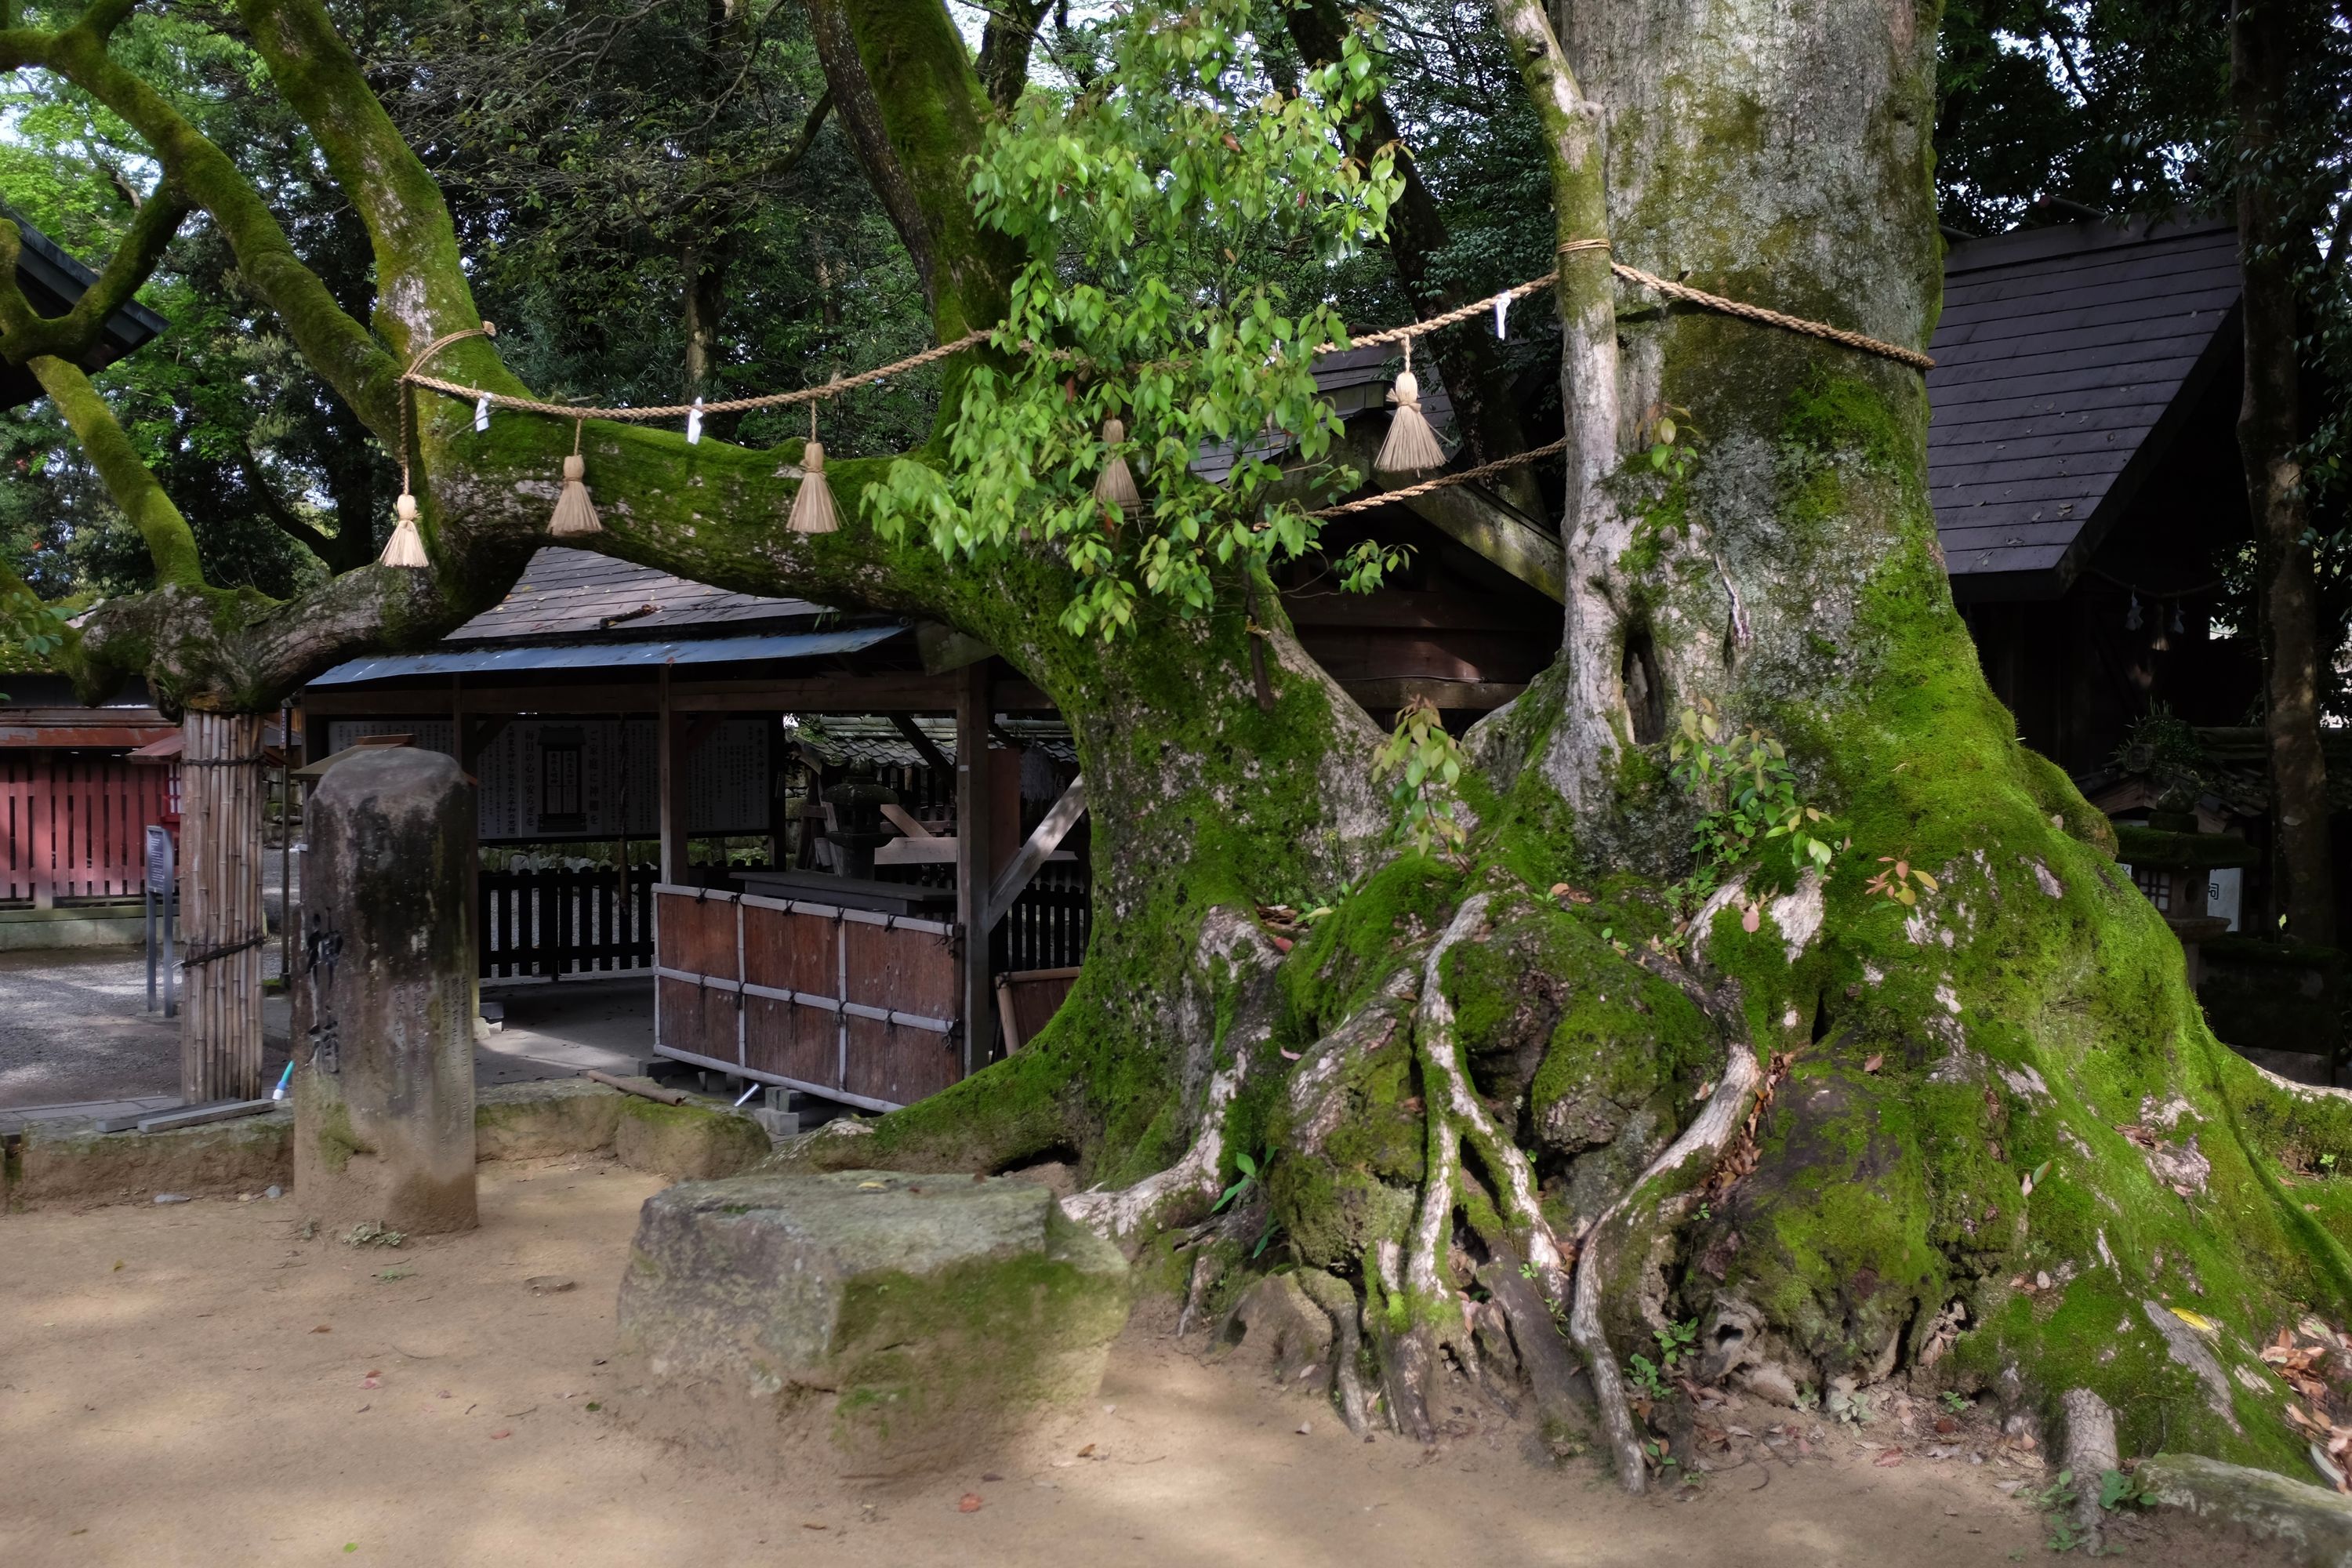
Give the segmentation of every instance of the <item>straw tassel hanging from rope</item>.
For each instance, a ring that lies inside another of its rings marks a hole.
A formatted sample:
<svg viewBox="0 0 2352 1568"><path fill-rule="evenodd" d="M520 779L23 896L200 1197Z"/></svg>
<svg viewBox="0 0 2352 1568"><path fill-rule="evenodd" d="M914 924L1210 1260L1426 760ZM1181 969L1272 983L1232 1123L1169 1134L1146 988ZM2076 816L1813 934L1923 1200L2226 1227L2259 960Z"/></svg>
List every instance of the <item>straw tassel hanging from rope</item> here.
<svg viewBox="0 0 2352 1568"><path fill-rule="evenodd" d="M423 544L418 525L418 501L409 491L404 475L404 488L395 503L396 524L380 556L381 563L389 566L409 568L428 568L430 563Z"/></svg>
<svg viewBox="0 0 2352 1568"><path fill-rule="evenodd" d="M563 459L562 489L549 526L550 534L558 538L580 537L604 531L591 495L584 482L584 461L580 453L582 423L576 421L574 450Z"/></svg>
<svg viewBox="0 0 2352 1568"><path fill-rule="evenodd" d="M1420 406L1418 382L1412 370L1412 338L1404 338L1405 367L1399 376L1391 394L1396 405L1387 437L1373 466L1380 471L1396 473L1417 472L1443 466L1446 457Z"/></svg>
<svg viewBox="0 0 2352 1568"><path fill-rule="evenodd" d="M1142 497L1129 465L1116 448L1127 439L1127 428L1121 420L1114 418L1106 421L1101 429L1102 440L1111 450L1109 458L1093 489L1096 498L1122 511L1132 511L1142 507Z"/></svg>
<svg viewBox="0 0 2352 1568"><path fill-rule="evenodd" d="M830 533L839 527L836 509L824 473L824 449L816 437L816 409L814 401L810 405L811 433L801 465L803 476L788 518L789 531L805 534Z"/></svg>

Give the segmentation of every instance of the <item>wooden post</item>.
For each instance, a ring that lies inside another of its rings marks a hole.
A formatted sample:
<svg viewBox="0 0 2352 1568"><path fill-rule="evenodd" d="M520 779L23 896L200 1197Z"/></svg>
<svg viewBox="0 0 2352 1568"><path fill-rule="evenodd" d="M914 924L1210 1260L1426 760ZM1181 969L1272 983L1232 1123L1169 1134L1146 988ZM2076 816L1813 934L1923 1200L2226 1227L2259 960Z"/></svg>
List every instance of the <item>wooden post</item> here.
<svg viewBox="0 0 2352 1568"><path fill-rule="evenodd" d="M688 716L678 713L672 703L670 673L667 668L662 670L657 726L659 751L659 829L661 880L681 886L689 878L685 740Z"/></svg>
<svg viewBox="0 0 2352 1568"><path fill-rule="evenodd" d="M262 717L190 711L184 721L182 845L185 985L182 1018L182 1096L187 1104L260 1097L263 913L261 863Z"/></svg>
<svg viewBox="0 0 2352 1568"><path fill-rule="evenodd" d="M964 936L961 1018L963 1029L963 1071L967 1076L988 1064L994 1030L994 1009L990 971L987 903L992 868L991 780L988 754L991 699L988 659L958 671L956 741L958 919Z"/></svg>

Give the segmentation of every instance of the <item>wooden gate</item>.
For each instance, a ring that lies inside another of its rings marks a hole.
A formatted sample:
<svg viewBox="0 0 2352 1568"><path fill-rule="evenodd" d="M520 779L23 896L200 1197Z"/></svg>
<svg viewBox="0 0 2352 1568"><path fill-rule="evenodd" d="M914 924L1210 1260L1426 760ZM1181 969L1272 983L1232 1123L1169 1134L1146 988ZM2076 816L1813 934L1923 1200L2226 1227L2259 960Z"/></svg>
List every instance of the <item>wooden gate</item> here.
<svg viewBox="0 0 2352 1568"><path fill-rule="evenodd" d="M661 885L656 888L656 1050L665 1057L807 1091L869 1110L890 1110L943 1089L961 1077L963 1040L960 1019L960 927L950 923L805 901Z"/></svg>

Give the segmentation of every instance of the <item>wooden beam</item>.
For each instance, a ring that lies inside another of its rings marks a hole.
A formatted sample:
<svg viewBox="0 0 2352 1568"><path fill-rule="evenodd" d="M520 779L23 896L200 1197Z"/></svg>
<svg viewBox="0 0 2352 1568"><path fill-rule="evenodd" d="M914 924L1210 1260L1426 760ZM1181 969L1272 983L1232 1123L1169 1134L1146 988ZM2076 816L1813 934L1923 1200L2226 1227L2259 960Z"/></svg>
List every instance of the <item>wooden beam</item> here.
<svg viewBox="0 0 2352 1568"><path fill-rule="evenodd" d="M896 804L885 804L879 808L883 816L909 838L930 838L935 837L932 830Z"/></svg>
<svg viewBox="0 0 2352 1568"><path fill-rule="evenodd" d="M1525 685L1496 682L1475 682L1418 678L1384 678L1340 682L1347 693L1367 710L1397 710L1419 698L1424 698L1440 710L1493 710L1524 692Z"/></svg>
<svg viewBox="0 0 2352 1568"><path fill-rule="evenodd" d="M1368 595L1318 587L1315 592L1282 595L1283 607L1295 627L1302 631L1324 628L1356 629L1379 632L1449 631L1496 633L1542 631L1548 635L1558 632L1556 613L1546 619L1517 613L1518 607L1496 605L1492 596L1476 597L1465 594L1383 588Z"/></svg>
<svg viewBox="0 0 2352 1568"><path fill-rule="evenodd" d="M908 713L894 712L890 716L894 725L931 767L942 773L950 771L952 765L950 760Z"/></svg>
<svg viewBox="0 0 2352 1568"><path fill-rule="evenodd" d="M1005 915L1041 867L1086 810L1085 779L1081 775L1073 781L992 886L987 900L987 923L991 928Z"/></svg>
<svg viewBox="0 0 2352 1568"><path fill-rule="evenodd" d="M1402 503L1410 510L1474 552L1556 602L1564 603L1566 569L1563 547L1557 539L1532 525L1472 485L1461 485L1431 492Z"/></svg>
<svg viewBox="0 0 2352 1568"><path fill-rule="evenodd" d="M1025 679L1011 679L995 682L992 690L992 705L998 712L1058 712L1055 703L1038 688Z"/></svg>
<svg viewBox="0 0 2352 1568"><path fill-rule="evenodd" d="M963 1071L967 1076L988 1064L994 1035L993 1001L989 963L991 931L985 879L990 872L992 803L987 731L992 715L990 661L979 661L957 672L956 742L958 913L963 942L960 1017L963 1031Z"/></svg>
<svg viewBox="0 0 2352 1568"><path fill-rule="evenodd" d="M1554 601L1564 603L1566 565L1561 542L1475 485L1456 485L1398 503L1466 548ZM1401 489L1419 481L1418 477L1381 475L1371 458L1371 422L1360 421L1349 426L1346 443L1333 453L1333 460L1349 461L1383 489Z"/></svg>
<svg viewBox="0 0 2352 1568"><path fill-rule="evenodd" d="M659 765L658 795L659 867L662 882L681 886L688 880L688 851L685 770L688 752L684 715L673 705L667 670L660 684L657 731Z"/></svg>

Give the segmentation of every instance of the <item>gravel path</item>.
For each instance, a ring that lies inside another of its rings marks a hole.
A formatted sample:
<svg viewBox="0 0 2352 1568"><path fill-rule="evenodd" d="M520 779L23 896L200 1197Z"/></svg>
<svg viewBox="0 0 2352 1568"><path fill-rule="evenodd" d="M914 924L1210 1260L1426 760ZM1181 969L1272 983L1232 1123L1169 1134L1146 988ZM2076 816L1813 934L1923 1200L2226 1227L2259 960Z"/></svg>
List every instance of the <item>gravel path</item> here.
<svg viewBox="0 0 2352 1568"><path fill-rule="evenodd" d="M145 962L137 950L100 950L92 952L54 952L0 953L0 1108L178 1092L178 1022L145 1011Z"/></svg>

